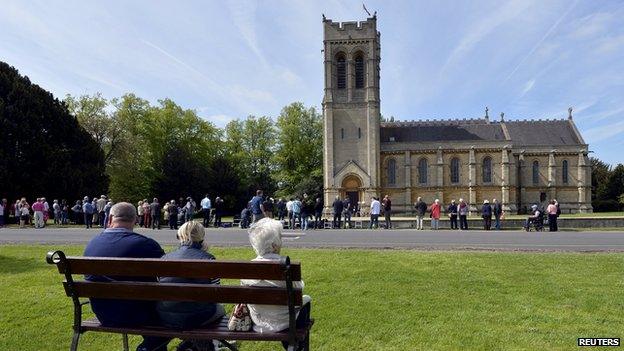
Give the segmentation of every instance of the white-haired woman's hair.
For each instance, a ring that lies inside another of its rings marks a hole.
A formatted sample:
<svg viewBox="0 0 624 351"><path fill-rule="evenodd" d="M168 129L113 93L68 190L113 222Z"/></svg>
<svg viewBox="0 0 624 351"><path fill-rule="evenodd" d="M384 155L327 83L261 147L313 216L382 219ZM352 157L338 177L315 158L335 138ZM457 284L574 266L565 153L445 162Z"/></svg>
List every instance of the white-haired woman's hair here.
<svg viewBox="0 0 624 351"><path fill-rule="evenodd" d="M202 224L196 221L190 221L184 223L178 230L177 234L180 244L189 246L195 243L202 243L202 250L207 251L209 250L208 244L204 241L205 233L205 229Z"/></svg>
<svg viewBox="0 0 624 351"><path fill-rule="evenodd" d="M282 245L282 231L283 227L280 221L269 218L263 218L251 225L248 230L250 243L252 247L258 256L263 256L272 253L279 253Z"/></svg>

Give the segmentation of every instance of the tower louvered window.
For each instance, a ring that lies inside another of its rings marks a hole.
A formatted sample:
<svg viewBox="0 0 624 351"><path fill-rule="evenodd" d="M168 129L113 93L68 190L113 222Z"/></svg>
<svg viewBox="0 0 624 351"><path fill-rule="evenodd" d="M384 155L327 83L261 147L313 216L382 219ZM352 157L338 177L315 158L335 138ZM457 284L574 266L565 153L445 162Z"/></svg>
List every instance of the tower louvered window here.
<svg viewBox="0 0 624 351"><path fill-rule="evenodd" d="M355 88L358 89L364 88L365 82L364 61L363 55L362 54L358 54L355 58Z"/></svg>
<svg viewBox="0 0 624 351"><path fill-rule="evenodd" d="M337 56L336 62L337 72L337 89L346 89L346 62L345 57L342 53Z"/></svg>

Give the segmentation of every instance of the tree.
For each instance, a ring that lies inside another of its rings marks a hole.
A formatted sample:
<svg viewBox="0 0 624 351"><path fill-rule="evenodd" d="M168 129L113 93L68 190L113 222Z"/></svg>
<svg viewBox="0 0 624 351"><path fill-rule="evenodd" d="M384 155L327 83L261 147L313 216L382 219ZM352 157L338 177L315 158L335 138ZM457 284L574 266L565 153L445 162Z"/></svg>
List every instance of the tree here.
<svg viewBox="0 0 624 351"><path fill-rule="evenodd" d="M86 195L91 196L98 195L106 192L108 183L104 170L104 156L99 146L68 111L65 105L48 92L31 82L27 77L21 76L17 70L5 63L0 62L0 141L0 179L0 193L11 199L24 196L30 199L41 196L53 198L73 200Z"/></svg>
<svg viewBox="0 0 624 351"><path fill-rule="evenodd" d="M283 108L277 120L278 145L273 158L276 168L274 177L280 186L280 193L285 196L300 195L305 192L314 197L322 196L322 162L323 142L322 137L323 133L322 116L312 107L307 109L301 102L295 102Z"/></svg>
<svg viewBox="0 0 624 351"><path fill-rule="evenodd" d="M602 161L597 158L590 158L592 183L592 200L607 200L606 189L606 185L611 171L611 167L606 163Z"/></svg>
<svg viewBox="0 0 624 351"><path fill-rule="evenodd" d="M619 200L620 196L624 193L624 164L618 164L610 173L606 184L604 192L607 199Z"/></svg>
<svg viewBox="0 0 624 351"><path fill-rule="evenodd" d="M121 142L123 130L117 120L106 111L109 102L98 93L91 96L87 95L83 95L77 98L67 95L64 101L70 113L75 116L82 127L88 132L103 151L105 163L108 165Z"/></svg>

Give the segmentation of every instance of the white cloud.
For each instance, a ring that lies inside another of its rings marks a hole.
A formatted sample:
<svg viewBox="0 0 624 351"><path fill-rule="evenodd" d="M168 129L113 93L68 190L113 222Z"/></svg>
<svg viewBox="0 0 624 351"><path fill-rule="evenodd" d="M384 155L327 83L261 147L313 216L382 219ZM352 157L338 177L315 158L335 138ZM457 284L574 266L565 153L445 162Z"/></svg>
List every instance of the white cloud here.
<svg viewBox="0 0 624 351"><path fill-rule="evenodd" d="M233 0L228 2L228 5L234 24L241 34L247 44L254 53L260 60L263 65L267 67L267 61L260 48L257 37L255 25L256 25L256 16L257 2L252 0Z"/></svg>
<svg viewBox="0 0 624 351"><path fill-rule="evenodd" d="M620 134L624 133L624 120L616 123L612 123L589 129L584 134L585 139L591 142L596 142L611 138Z"/></svg>
<svg viewBox="0 0 624 351"><path fill-rule="evenodd" d="M535 79L531 79L525 83L524 87L520 95L520 97L521 97L527 94L534 86L536 81Z"/></svg>

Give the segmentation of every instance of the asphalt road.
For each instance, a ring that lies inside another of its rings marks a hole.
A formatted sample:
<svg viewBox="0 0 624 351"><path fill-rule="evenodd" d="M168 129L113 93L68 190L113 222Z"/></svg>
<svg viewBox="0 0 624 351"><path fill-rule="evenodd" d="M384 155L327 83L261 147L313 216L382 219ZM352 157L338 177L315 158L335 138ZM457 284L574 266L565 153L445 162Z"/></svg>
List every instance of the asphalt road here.
<svg viewBox="0 0 624 351"><path fill-rule="evenodd" d="M458 231L442 230L438 231L394 230L380 230L333 230L285 231L284 247L343 248L370 248L440 250L493 250L516 251L617 251L624 252L624 231L557 232L553 233L546 232L502 231ZM56 228L34 229L5 229L0 229L0 244L18 243L65 244L85 244L95 235L99 234L101 230L96 228L88 230L76 228L60 229ZM238 229L207 229L206 240L213 246L249 246L246 231ZM137 232L153 238L163 245L176 245L175 232L169 229L153 230L138 228Z"/></svg>

